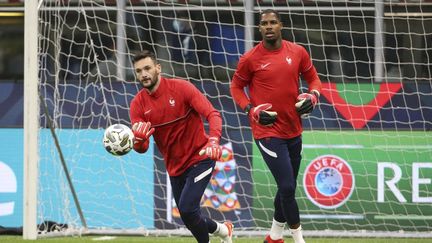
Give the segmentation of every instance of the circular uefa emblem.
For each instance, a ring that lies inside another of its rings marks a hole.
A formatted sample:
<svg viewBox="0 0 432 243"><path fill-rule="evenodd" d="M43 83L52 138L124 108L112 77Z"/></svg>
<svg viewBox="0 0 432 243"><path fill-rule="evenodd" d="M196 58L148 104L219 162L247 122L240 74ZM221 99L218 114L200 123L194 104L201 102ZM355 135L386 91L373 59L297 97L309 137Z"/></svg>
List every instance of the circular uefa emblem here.
<svg viewBox="0 0 432 243"><path fill-rule="evenodd" d="M312 160L305 170L303 181L303 185L307 196L315 205L321 208L330 209L336 208L344 204L350 197L354 189L355 184L354 175L350 166L346 161L341 158L334 155L323 155Z"/></svg>

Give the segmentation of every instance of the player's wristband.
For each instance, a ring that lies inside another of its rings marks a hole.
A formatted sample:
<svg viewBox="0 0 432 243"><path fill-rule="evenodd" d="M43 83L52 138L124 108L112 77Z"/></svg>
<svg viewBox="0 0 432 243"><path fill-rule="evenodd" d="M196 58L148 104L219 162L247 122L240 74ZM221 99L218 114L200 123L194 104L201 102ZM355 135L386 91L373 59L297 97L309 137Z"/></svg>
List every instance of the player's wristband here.
<svg viewBox="0 0 432 243"><path fill-rule="evenodd" d="M318 100L320 96L320 92L319 91L314 89L315 90L311 90L310 93L314 95L315 95L315 96L317 99Z"/></svg>
<svg viewBox="0 0 432 243"><path fill-rule="evenodd" d="M245 113L248 114L249 114L250 110L251 110L252 106L253 105L249 104L244 108Z"/></svg>

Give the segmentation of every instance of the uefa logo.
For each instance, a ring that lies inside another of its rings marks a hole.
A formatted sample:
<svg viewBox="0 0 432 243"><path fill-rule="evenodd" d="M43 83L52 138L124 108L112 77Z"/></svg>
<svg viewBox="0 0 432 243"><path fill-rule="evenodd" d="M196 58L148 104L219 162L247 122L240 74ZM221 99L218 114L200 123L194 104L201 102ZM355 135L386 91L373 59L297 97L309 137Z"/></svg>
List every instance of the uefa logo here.
<svg viewBox="0 0 432 243"><path fill-rule="evenodd" d="M334 155L323 155L312 160L305 170L303 181L303 185L307 196L317 207L328 209L333 209L342 205L350 198L355 186L355 181L353 172L349 164L341 158Z"/></svg>

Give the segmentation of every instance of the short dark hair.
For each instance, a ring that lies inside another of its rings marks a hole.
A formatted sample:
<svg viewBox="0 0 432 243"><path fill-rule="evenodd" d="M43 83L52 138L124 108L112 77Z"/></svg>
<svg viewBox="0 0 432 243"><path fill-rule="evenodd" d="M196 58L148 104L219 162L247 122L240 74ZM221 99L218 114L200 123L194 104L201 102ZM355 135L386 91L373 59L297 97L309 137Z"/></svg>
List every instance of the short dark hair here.
<svg viewBox="0 0 432 243"><path fill-rule="evenodd" d="M133 61L133 65L134 64L138 61L142 59L148 58L148 57L152 59L155 64L159 63L158 62L158 61L155 54L152 52L148 50L144 50L140 52L135 54L132 61Z"/></svg>
<svg viewBox="0 0 432 243"><path fill-rule="evenodd" d="M261 17L263 14L268 14L273 13L275 15L279 22L281 22L281 19L279 14L276 10L270 9L265 9L267 10L263 10L260 14Z"/></svg>

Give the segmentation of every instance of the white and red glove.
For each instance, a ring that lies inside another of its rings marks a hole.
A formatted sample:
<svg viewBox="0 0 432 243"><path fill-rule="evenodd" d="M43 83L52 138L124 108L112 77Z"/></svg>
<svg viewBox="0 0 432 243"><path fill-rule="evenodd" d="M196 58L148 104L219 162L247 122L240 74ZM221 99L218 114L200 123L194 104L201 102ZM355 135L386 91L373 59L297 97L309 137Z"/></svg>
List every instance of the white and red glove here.
<svg viewBox="0 0 432 243"><path fill-rule="evenodd" d="M211 159L217 161L215 160L219 160L222 154L222 150L219 145L219 139L216 137L210 137L208 140L207 144L200 150L199 155L206 155Z"/></svg>
<svg viewBox="0 0 432 243"><path fill-rule="evenodd" d="M300 94L297 98L297 102L295 105L297 112L301 117L305 117L309 115L313 110L318 102L319 93L318 95L316 92L313 92L309 93L304 93Z"/></svg>
<svg viewBox="0 0 432 243"><path fill-rule="evenodd" d="M246 111L251 117L253 121L262 125L267 126L271 126L276 120L277 116L277 112L269 110L272 108L272 104L268 103L264 103L254 107L251 107L251 105L246 106Z"/></svg>
<svg viewBox="0 0 432 243"><path fill-rule="evenodd" d="M149 139L155 130L155 129L151 127L151 123L149 122L138 122L133 124L132 129L135 138L134 145L134 149L139 152L143 152L147 151L149 143Z"/></svg>

